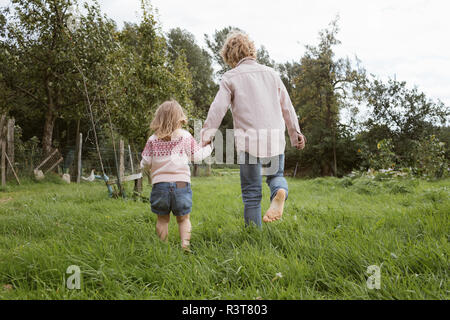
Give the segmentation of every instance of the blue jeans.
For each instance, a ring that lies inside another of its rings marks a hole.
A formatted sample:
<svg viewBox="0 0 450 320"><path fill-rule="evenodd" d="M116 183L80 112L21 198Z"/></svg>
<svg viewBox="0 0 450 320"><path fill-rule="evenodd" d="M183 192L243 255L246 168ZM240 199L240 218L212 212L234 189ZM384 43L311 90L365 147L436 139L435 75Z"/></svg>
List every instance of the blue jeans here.
<svg viewBox="0 0 450 320"><path fill-rule="evenodd" d="M262 223L261 211L262 189L262 175L266 175L266 180L271 192L270 200L272 201L279 189L284 189L286 192L286 200L288 193L288 187L286 179L284 177L284 154L271 158L256 158L248 154L242 152L239 156L241 185L242 197L244 205L244 213L245 225L252 223L261 228ZM263 165L268 163L269 162L272 168L268 174L264 174L263 169Z"/></svg>
<svg viewBox="0 0 450 320"><path fill-rule="evenodd" d="M153 184L150 197L151 211L159 215L166 215L172 213L176 216L182 216L190 213L192 208L192 192L190 183L185 183L185 187L178 188L176 182L163 182Z"/></svg>

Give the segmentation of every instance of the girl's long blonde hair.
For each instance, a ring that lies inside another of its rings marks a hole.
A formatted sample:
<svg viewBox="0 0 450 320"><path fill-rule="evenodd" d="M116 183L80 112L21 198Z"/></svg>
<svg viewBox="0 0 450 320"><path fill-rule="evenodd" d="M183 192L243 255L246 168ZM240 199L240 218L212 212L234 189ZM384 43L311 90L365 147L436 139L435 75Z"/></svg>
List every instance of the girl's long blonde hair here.
<svg viewBox="0 0 450 320"><path fill-rule="evenodd" d="M187 118L182 108L178 102L174 100L170 100L163 103L158 107L155 113L155 116L150 125L150 129L154 131L157 138L164 140L170 140L173 132L178 129L184 124L187 124Z"/></svg>

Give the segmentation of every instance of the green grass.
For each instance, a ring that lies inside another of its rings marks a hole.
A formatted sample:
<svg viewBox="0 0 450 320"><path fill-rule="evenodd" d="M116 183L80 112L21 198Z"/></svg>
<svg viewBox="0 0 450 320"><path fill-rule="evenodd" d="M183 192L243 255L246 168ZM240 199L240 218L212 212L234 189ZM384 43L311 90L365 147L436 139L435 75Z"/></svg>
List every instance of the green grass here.
<svg viewBox="0 0 450 320"><path fill-rule="evenodd" d="M101 182L64 185L57 180L38 183L24 181L22 186L14 186L13 182L0 192L0 299L285 299L449 299L449 244L450 180L431 182L412 180L381 181L322 178L311 180L289 180L290 192L283 220L263 227L262 231L243 227L243 206L240 194L239 176L233 173L193 179L192 246L194 254L185 254L181 251L175 218L170 222L168 243L159 242L154 230L156 216L150 212L149 203L108 199L105 186ZM82 290L65 290L64 280L69 265L79 265L82 273ZM368 290L366 268L371 265L381 266L381 290ZM268 188L264 186L263 211L269 207ZM146 185L144 192L147 196L151 188Z"/></svg>

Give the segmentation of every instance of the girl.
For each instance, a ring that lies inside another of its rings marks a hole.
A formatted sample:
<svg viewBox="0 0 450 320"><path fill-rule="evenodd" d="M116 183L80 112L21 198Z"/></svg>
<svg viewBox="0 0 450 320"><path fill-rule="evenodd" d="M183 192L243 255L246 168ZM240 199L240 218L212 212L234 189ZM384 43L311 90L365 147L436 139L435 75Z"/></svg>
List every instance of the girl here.
<svg viewBox="0 0 450 320"><path fill-rule="evenodd" d="M261 209L262 187L261 177L263 164L271 163L271 173L264 173L267 177L266 181L271 191L271 204L263 219L266 223L280 219L283 213L284 203L288 195L288 186L284 176L285 127L287 127L292 146L302 150L305 146L305 138L300 130L297 116L285 87L278 74L271 68L256 63L256 50L253 42L243 32L232 32L227 38L220 54L224 60L232 69L224 74L220 84L219 90L211 106L202 131L202 139L204 146L211 141L230 105L233 116L235 143L239 157L242 197L244 204L244 216L246 225L252 222L261 227Z"/></svg>
<svg viewBox="0 0 450 320"><path fill-rule="evenodd" d="M156 232L161 240L166 241L168 236L168 226L170 219L170 211L176 217L179 228L182 248L189 251L190 235L191 231L190 214L192 206L192 189L191 191L189 161L201 161L212 153L212 145L200 147L188 131L181 129L182 125L187 123L187 119L181 107L177 101L172 100L162 103L156 111L155 116L149 127L155 132L148 140L142 154L141 168L145 170L151 170L152 189L150 197L151 209L157 215Z"/></svg>

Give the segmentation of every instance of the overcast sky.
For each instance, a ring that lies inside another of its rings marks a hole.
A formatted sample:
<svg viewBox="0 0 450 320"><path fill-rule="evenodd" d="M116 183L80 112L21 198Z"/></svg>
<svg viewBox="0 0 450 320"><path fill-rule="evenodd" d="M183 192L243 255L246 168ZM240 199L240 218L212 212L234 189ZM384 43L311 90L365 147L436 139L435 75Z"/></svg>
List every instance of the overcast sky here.
<svg viewBox="0 0 450 320"><path fill-rule="evenodd" d="M373 73L383 78L396 76L397 80L404 80L411 86L416 85L430 97L443 100L450 107L450 0L380 0L372 1L350 0L341 1L325 0L308 1L302 0L245 0L153 0L152 4L159 10L159 18L164 31L176 27L185 28L194 34L200 45L204 46L203 36L229 25L236 26L248 32L258 45L265 45L272 58L278 62L297 60L304 54L306 44L317 44L319 31L327 26L336 15L340 16L340 32L338 36L342 43L337 50L337 56L359 57L369 73ZM123 21L139 21L140 0L100 0L103 10L121 26Z"/></svg>
<svg viewBox="0 0 450 320"><path fill-rule="evenodd" d="M174 27L181 27L193 33L200 45L204 46L203 36L229 25L236 26L248 32L258 46L265 45L275 62L298 61L305 51L305 44L318 44L318 32L327 26L336 15L340 16L340 32L338 36L342 43L336 50L339 57L359 57L367 71L384 78L396 76L397 80L404 80L411 86L416 85L431 98L441 100L450 107L450 17L450 0L380 0L372 1L350 0L318 0L314 1L296 0L220 0L154 0L150 2L158 9L160 22L164 31ZM121 27L124 21L138 22L140 15L140 0L99 0L103 11ZM0 0L0 4L4 5L9 0Z"/></svg>

